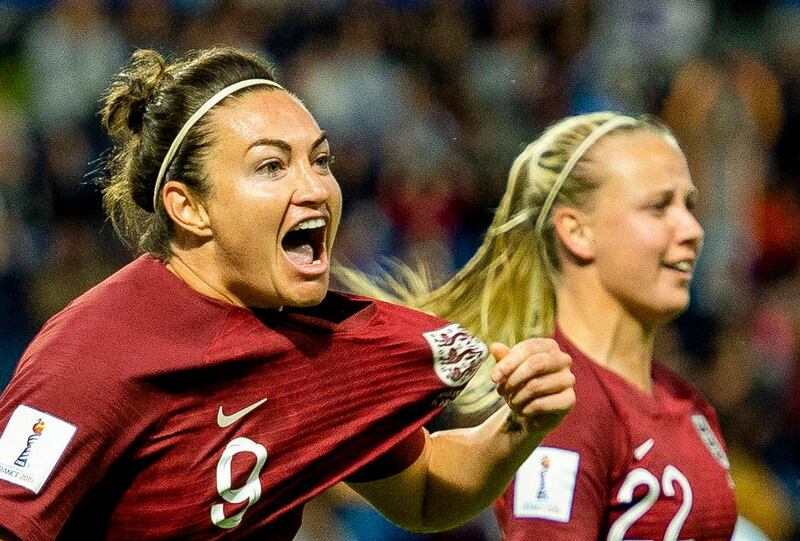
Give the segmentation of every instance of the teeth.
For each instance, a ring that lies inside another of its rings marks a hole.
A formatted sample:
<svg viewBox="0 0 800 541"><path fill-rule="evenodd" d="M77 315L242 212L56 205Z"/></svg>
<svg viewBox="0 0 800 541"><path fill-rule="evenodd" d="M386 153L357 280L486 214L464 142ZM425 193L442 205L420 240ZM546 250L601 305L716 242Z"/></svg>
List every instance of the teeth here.
<svg viewBox="0 0 800 541"><path fill-rule="evenodd" d="M319 228L325 226L325 219L321 218L311 219L305 220L301 222L292 228L291 231Z"/></svg>
<svg viewBox="0 0 800 541"><path fill-rule="evenodd" d="M679 271L686 272L691 272L693 269L693 263L689 261L684 260L676 263L671 266Z"/></svg>

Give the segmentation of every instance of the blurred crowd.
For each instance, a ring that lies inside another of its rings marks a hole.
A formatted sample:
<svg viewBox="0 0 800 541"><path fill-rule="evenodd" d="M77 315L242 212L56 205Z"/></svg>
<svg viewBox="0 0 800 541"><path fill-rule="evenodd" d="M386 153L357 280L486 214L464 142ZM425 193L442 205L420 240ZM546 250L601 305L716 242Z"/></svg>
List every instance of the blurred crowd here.
<svg viewBox="0 0 800 541"><path fill-rule="evenodd" d="M659 115L673 129L685 150L701 195L698 214L707 234L690 310L663 334L658 357L691 379L717 407L729 447L740 511L775 540L800 540L800 1L617 0L0 0L0 389L4 387L23 348L45 320L75 297L131 259L105 223L96 182L109 146L100 129L97 112L102 91L135 48L154 48L169 55L212 45L232 45L262 52L278 67L279 80L301 97L330 137L346 206L334 256L369 272L388 257L426 265L436 282L470 258L502 193L511 159L549 124L566 115L604 109ZM402 535L342 490L337 490L310 508L302 539L403 540L441 539L490 540L497 536L490 514L455 533L429 536Z"/></svg>

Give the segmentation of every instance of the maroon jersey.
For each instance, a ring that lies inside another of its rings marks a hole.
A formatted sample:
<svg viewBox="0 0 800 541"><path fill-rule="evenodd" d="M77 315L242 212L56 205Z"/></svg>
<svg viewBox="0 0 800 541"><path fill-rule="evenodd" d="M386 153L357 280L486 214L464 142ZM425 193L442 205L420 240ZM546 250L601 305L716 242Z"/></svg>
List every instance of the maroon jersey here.
<svg viewBox="0 0 800 541"><path fill-rule="evenodd" d="M289 540L298 530L305 501L341 480L372 480L400 472L419 456L424 442L421 426L461 389L487 353L484 345L453 324L394 305L331 292L318 308L259 312L233 306L199 295L151 257L141 257L81 297L48 322L26 351L0 403L0 525L23 539L252 539Z"/></svg>
<svg viewBox="0 0 800 541"><path fill-rule="evenodd" d="M505 539L516 541L544 539L551 540L684 540L705 541L730 539L736 522L737 512L727 458L714 411L685 381L658 364L653 365L653 394L646 394L615 373L592 361L557 332L556 338L562 349L572 356L575 377L576 406L523 465L495 508Z"/></svg>

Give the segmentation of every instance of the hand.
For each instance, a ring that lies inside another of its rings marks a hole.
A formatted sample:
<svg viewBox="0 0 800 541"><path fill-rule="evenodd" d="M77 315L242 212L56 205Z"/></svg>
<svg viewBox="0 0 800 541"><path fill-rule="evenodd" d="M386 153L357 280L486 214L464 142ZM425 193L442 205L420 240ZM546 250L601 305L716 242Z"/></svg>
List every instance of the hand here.
<svg viewBox="0 0 800 541"><path fill-rule="evenodd" d="M489 349L497 361L497 365L491 376L492 381L496 384L498 393L503 397L522 427L529 431L548 432L558 424L574 405L575 401L574 385L575 378L570 369L572 363L571 356L561 351L555 340L534 338L520 342L512 348L500 343L493 343Z"/></svg>

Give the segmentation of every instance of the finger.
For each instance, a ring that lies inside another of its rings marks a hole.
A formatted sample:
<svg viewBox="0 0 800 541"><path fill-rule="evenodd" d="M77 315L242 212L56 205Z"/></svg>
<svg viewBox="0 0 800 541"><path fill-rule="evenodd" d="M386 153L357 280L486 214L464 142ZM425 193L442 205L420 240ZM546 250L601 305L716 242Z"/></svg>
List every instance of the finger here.
<svg viewBox="0 0 800 541"><path fill-rule="evenodd" d="M494 383L498 383L508 376L523 362L535 354L549 352L560 352L557 343L551 339L534 338L525 340L517 344L509 350L501 351L503 357L498 362L495 370L492 375Z"/></svg>
<svg viewBox="0 0 800 541"><path fill-rule="evenodd" d="M511 349L507 345L497 342L495 342L490 345L490 352L497 362L498 364L495 368L490 376L491 379L495 384L505 379L507 375L504 370L510 370L510 365L506 364L503 364L501 369L500 361L505 358Z"/></svg>
<svg viewBox="0 0 800 541"><path fill-rule="evenodd" d="M549 374L536 378L530 380L516 392L509 396L508 402L514 411L524 411L525 406L537 399L543 397L550 395L555 395L573 387L575 382L575 378L571 371L565 369L556 373Z"/></svg>
<svg viewBox="0 0 800 541"><path fill-rule="evenodd" d="M533 355L517 366L514 370L502 383L503 389L509 392L514 392L527 384L530 380L550 374L558 373L563 370L568 371L571 366L572 359L567 353L558 352L557 354L547 353L540 353Z"/></svg>
<svg viewBox="0 0 800 541"><path fill-rule="evenodd" d="M490 352L495 358L498 362L507 355L511 348L505 344L498 342L493 342L490 346Z"/></svg>
<svg viewBox="0 0 800 541"><path fill-rule="evenodd" d="M528 403L519 413L536 426L554 426L574 407L575 401L575 394L573 388L569 388L557 393L543 396Z"/></svg>

